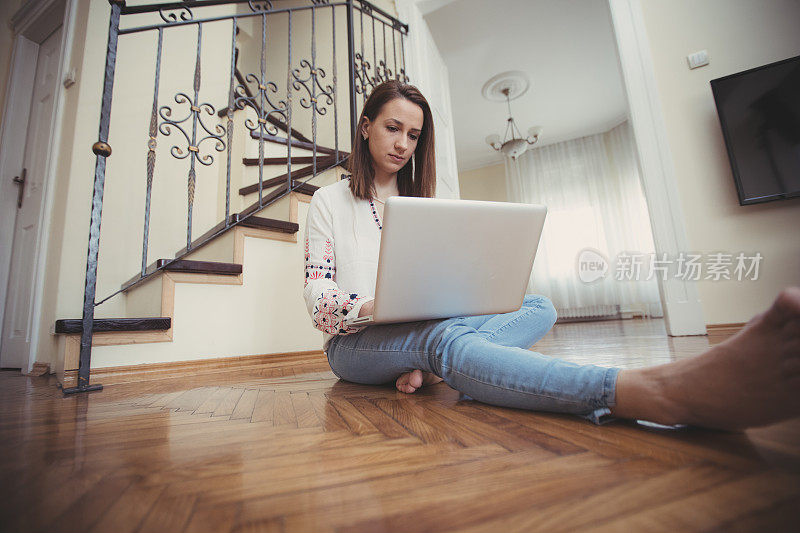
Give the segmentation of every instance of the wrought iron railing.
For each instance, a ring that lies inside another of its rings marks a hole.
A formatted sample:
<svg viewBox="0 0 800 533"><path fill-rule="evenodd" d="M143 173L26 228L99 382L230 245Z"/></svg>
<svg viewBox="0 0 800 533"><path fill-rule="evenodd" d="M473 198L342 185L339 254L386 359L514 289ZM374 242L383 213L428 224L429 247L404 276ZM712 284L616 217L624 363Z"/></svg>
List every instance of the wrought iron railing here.
<svg viewBox="0 0 800 533"><path fill-rule="evenodd" d="M350 146L355 135L357 118L370 90L387 79L401 79L407 82L404 39L409 27L365 0L326 1L206 0L129 5L123 0L109 0L111 7L98 139L92 148L96 158L83 307L81 343L77 386L63 389L68 393L103 389L101 385L90 385L89 379L95 307L139 283L310 181L321 171L344 163L348 155L340 141L340 95L345 91L350 134L345 145ZM151 35L155 42L155 64L149 121L146 136L141 273L98 302L96 297L101 218L106 175L106 161L112 151L108 142L119 38L134 35ZM186 161L186 246L169 261L148 263L151 216L159 137L170 140L169 154L174 161ZM192 239L198 168L218 164L214 152L225 156L225 189L224 218L198 239ZM162 61L170 55L166 38L180 29L196 28L194 63L191 90L180 90L169 96L169 104L162 103ZM234 214L232 209L231 184L232 171L238 167L233 148L236 128L245 128L258 145L258 183L239 192L258 192L258 201ZM204 41L203 30L213 24L230 24L225 46L230 46L229 62L211 72L218 83L221 72L227 82L227 104L219 110L199 96L210 72L202 69L204 47L223 45ZM238 41L241 25L248 25L257 41L256 68L240 70L243 60ZM310 17L310 27L302 26L310 49L309 58L293 50L293 32L299 31L293 18ZM275 185L276 178L265 180L265 165L286 161L285 184L265 197L264 189ZM332 119L332 146L321 146L318 138L320 122ZM286 40L278 45L268 31L278 19L285 24ZM312 155L294 158L310 164L310 168L293 171L293 148L309 151ZM285 157L265 157L265 143L285 145ZM269 65L278 53L285 53L285 68L281 73ZM318 37L323 17L330 28L330 41L320 43ZM346 35L346 57L337 42L337 31ZM346 61L348 83L340 84L340 66ZM330 58L330 68L322 64L321 53ZM301 132L305 126L310 126L310 137Z"/></svg>

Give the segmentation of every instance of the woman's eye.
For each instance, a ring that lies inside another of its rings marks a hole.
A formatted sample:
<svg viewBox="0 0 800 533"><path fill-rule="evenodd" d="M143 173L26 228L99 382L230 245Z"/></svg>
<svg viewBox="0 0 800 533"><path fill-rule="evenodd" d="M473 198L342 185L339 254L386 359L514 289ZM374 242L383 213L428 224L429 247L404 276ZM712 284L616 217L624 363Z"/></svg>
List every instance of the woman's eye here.
<svg viewBox="0 0 800 533"><path fill-rule="evenodd" d="M393 132L398 131L398 128L397 128L393 126L389 126L386 128Z"/></svg>
<svg viewBox="0 0 800 533"><path fill-rule="evenodd" d="M414 141L418 140L418 136L416 135L410 135L409 137Z"/></svg>

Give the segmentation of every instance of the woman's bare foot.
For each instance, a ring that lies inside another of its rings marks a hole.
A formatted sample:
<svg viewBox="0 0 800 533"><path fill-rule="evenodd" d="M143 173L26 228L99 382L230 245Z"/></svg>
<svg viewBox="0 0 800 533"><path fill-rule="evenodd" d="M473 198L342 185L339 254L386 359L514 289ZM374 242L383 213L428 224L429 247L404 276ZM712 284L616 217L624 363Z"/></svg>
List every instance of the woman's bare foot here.
<svg viewBox="0 0 800 533"><path fill-rule="evenodd" d="M414 393L419 387L435 384L444 380L434 374L415 369L415 370L403 374L396 380L396 387L400 392L409 393Z"/></svg>
<svg viewBox="0 0 800 533"><path fill-rule="evenodd" d="M738 429L769 424L800 415L800 287L791 287L782 292L767 311L752 318L740 332L697 357L655 367L620 372L617 383L617 405L611 410L616 416L649 420L665 424L681 423L723 429Z"/></svg>

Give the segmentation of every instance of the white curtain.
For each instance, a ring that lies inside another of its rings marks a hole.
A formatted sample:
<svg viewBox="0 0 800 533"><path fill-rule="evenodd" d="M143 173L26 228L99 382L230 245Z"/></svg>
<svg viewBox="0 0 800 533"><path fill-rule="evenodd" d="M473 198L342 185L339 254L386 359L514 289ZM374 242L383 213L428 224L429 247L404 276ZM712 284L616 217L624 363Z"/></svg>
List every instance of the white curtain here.
<svg viewBox="0 0 800 533"><path fill-rule="evenodd" d="M615 314L619 312L640 312L646 316L663 317L656 279L648 279L648 266L654 247L646 203L641 186L635 147L629 125L625 122L607 132L529 150L516 160L505 158L506 180L509 202L544 204L548 207L548 214L528 288L528 292L546 295L552 300L561 317L589 317ZM585 249L597 250L608 261L608 270L604 277L591 282L581 281L578 270L578 256ZM640 276L617 274L617 260L620 253L638 256L642 264Z"/></svg>

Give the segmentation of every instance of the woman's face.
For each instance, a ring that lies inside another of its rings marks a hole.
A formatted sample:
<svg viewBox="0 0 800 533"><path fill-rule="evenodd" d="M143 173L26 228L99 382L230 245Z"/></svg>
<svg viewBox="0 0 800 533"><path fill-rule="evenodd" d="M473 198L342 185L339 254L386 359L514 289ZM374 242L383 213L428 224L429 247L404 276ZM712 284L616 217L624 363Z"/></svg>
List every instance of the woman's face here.
<svg viewBox="0 0 800 533"><path fill-rule="evenodd" d="M385 103L373 122L365 116L361 134L367 138L374 170L376 175L396 174L408 161L414 153L423 125L424 118L422 108L416 104L403 98L397 98Z"/></svg>

